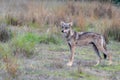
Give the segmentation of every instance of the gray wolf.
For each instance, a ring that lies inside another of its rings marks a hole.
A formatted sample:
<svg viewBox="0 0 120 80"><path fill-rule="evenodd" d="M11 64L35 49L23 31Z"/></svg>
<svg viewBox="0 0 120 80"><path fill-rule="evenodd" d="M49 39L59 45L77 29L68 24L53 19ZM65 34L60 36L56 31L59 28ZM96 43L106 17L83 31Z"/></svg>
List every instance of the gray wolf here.
<svg viewBox="0 0 120 80"><path fill-rule="evenodd" d="M105 60L108 56L109 61L109 65L112 64L112 60L111 59L112 57L110 51L109 53L106 47L106 43L104 37L100 34L92 32L79 32L73 31L71 27L73 26L73 23L72 22L68 23L66 23L62 21L61 22L60 24L62 28L62 33L63 33L66 39L70 49L71 54L70 56L70 60L67 64L68 66L72 66L74 60L75 48L78 46L82 46L90 44L92 44L92 45L94 49L94 50L98 56L99 59L98 60L96 65L100 65L98 64L100 63L102 58L99 51L101 51L103 54Z"/></svg>

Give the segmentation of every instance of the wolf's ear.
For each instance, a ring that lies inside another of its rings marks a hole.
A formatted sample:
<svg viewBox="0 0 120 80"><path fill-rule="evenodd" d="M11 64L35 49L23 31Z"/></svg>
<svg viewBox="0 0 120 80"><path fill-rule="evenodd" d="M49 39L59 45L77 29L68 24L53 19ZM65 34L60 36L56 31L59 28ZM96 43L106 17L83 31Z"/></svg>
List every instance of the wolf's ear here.
<svg viewBox="0 0 120 80"><path fill-rule="evenodd" d="M60 23L61 27L62 26L66 23L62 21Z"/></svg>
<svg viewBox="0 0 120 80"><path fill-rule="evenodd" d="M68 23L70 27L73 26L73 22L69 22L71 23Z"/></svg>

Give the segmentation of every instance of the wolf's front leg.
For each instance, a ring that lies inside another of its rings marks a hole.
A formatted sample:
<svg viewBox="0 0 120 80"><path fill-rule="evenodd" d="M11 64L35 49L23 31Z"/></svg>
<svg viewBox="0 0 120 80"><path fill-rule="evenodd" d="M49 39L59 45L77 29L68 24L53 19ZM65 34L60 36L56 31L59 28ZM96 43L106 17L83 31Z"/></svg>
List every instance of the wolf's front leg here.
<svg viewBox="0 0 120 80"><path fill-rule="evenodd" d="M73 45L69 44L71 55L70 56L70 60L67 64L67 66L72 66L74 59L75 49L75 45Z"/></svg>

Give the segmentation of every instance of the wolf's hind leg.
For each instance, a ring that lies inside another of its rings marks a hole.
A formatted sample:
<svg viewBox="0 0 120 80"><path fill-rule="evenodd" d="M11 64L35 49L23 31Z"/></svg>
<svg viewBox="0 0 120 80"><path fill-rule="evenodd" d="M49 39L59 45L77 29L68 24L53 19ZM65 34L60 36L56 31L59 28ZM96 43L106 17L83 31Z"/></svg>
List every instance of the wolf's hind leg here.
<svg viewBox="0 0 120 80"><path fill-rule="evenodd" d="M99 50L104 53L105 56L104 57L108 56L109 61L109 65L113 64L112 63L112 57L110 52L109 52L105 49L103 48L105 47L99 47Z"/></svg>

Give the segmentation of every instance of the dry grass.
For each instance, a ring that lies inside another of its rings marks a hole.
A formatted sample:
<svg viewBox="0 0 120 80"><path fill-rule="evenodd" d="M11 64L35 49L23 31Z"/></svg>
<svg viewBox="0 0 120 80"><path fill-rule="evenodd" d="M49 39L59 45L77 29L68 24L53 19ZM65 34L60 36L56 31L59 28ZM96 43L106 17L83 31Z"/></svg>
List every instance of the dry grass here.
<svg viewBox="0 0 120 80"><path fill-rule="evenodd" d="M91 31L103 34L106 38L111 38L120 41L120 9L115 6L111 4L107 3L102 4L98 2L75 2L71 1L63 2L45 2L43 1L41 2L37 0L2 0L3 1L1 2L2 6L0 10L3 9L0 14L0 23L2 22L6 22L8 28L13 29L13 36L14 35L12 39L5 43L0 42L0 59L4 59L3 60L5 64L5 71L13 78L14 78L18 75L21 79L31 79L38 80L38 78L48 80L54 80L52 79L59 80L65 80L69 79L73 80L80 79L92 80L96 80L96 77L104 77L105 72L109 73L111 69L112 71L114 68L116 72L120 68L115 66L116 63L119 67L119 56L115 56L120 52L118 48L120 44L117 43L119 42L112 42L112 40L110 45L107 46L116 54L113 54L113 67L109 66L104 67L105 66L92 67L90 63L80 62L83 64L79 65L78 66L76 71L76 67L77 63L76 61L79 61L76 59L80 59L84 61L91 59L91 54L87 54L88 56L85 54L91 52L91 48L88 50L81 48L81 50L75 55L79 55L80 56L76 56L75 60L74 65L70 68L66 66L65 65L68 60L68 50L67 46L64 41L62 41L63 37L62 39L59 26L60 21L63 21L68 22L73 21L74 24L73 29L77 30L78 31ZM5 33L1 35L8 38L10 34L6 35L8 31L4 31L5 29L1 30L4 27L0 28L0 35L2 31ZM15 55L19 57L18 58L17 60L13 54L13 53L18 54L16 53L23 54L23 55L22 57L18 55ZM94 72L96 72L98 76L89 77L95 74L94 73ZM18 73L19 68L22 73L19 76ZM35 53L35 55L34 56L29 58L30 55ZM20 65L16 62L20 59ZM102 73L98 71L98 70L102 69ZM3 73L1 72L0 72L0 76ZM99 74L101 75L102 74L103 76L99 76ZM27 57L23 57L24 56L29 56ZM87 71L84 70L90 70L87 72ZM12 25L12 27L10 26L8 25ZM93 59L94 61L94 57L93 55ZM32 67L29 65L33 65ZM89 73L88 72L91 72L88 76ZM0 71L2 71L1 68ZM6 21L1 21L4 20ZM31 32L33 33L28 33ZM84 65L86 66L81 66ZM45 76L48 75L47 77ZM1 76L0 77L1 80Z"/></svg>
<svg viewBox="0 0 120 80"><path fill-rule="evenodd" d="M52 7L54 6L50 4L46 4L48 3L43 1L44 2L29 1L29 2L22 4L23 3L19 3L19 5L22 9L22 10L17 12L12 10L6 14L6 16L11 17L13 17L13 20L16 19L18 24L20 23L24 23L24 25L26 21L26 24L30 22L31 22L35 23L34 22L38 23L43 26L48 25L53 25L53 26L57 24L59 24L60 21L63 20L67 22L70 21L74 21L77 26L84 26L84 24L86 24L88 19L92 20L108 18L113 19L114 17L118 17L120 13L119 9L118 9L114 6L109 3L105 3L103 4L102 2L102 4L98 2L77 2L71 1L60 3L58 3L58 6ZM14 7L16 6L11 6ZM51 1L50 3L52 3ZM13 15L14 13L14 17Z"/></svg>
<svg viewBox="0 0 120 80"><path fill-rule="evenodd" d="M104 35L107 35L105 36L110 37L115 40L120 41L120 22L119 24L120 20L118 19L119 20L115 19L117 20L113 20L110 26L111 27L106 28L104 31Z"/></svg>
<svg viewBox="0 0 120 80"><path fill-rule="evenodd" d="M5 63L6 70L9 75L13 78L15 78L17 76L18 68L17 59L13 58L11 58L6 55L7 56L4 56L3 60Z"/></svg>
<svg viewBox="0 0 120 80"><path fill-rule="evenodd" d="M22 9L23 9L20 13L20 10L18 13L14 11L11 11L6 14L6 21L8 24L15 25L25 25L27 24L29 26L40 28L42 32L46 31L50 33L58 32L59 28L55 28L58 27L61 20L62 21L68 22L72 21L74 22L74 26L75 30L80 31L90 31L88 30L92 27L88 25L92 25L93 28L97 28L98 30L99 31L95 31L96 29L92 30L95 32L98 32L103 34L106 38L107 39L112 34L114 34L111 36L113 36L117 37L113 39L120 41L119 40L119 33L116 34L112 33L109 35L109 28L116 30L114 29L117 29L118 31L116 32L119 32L118 27L119 27L119 20L118 20L120 17L120 9L109 3L91 2L77 2L71 1L60 3L58 3L58 6L53 7L53 5L49 4L46 5L47 2L42 2L38 3L35 1L29 1L28 3L20 4L19 4ZM101 23L102 20L102 25Z"/></svg>

